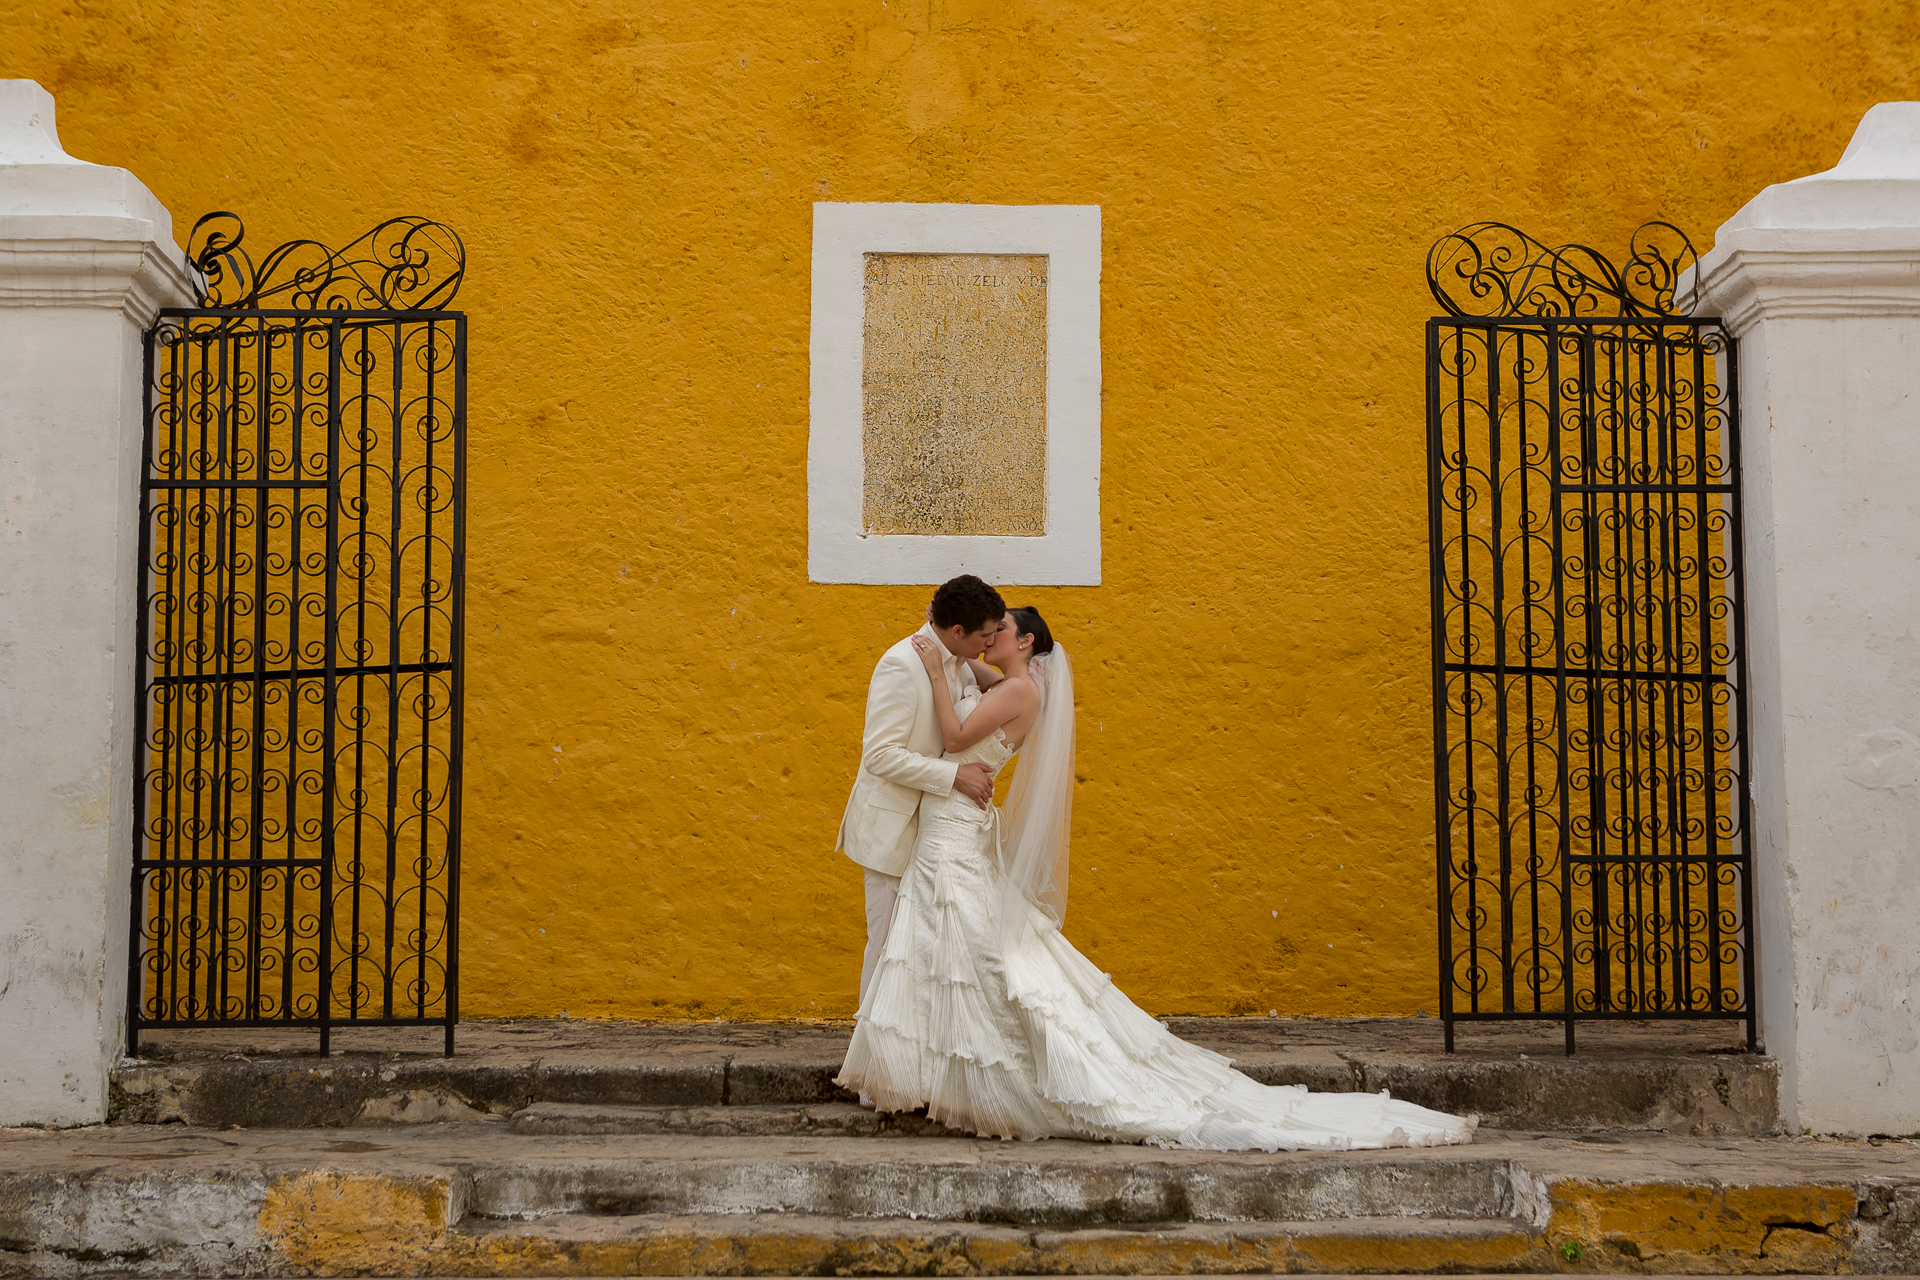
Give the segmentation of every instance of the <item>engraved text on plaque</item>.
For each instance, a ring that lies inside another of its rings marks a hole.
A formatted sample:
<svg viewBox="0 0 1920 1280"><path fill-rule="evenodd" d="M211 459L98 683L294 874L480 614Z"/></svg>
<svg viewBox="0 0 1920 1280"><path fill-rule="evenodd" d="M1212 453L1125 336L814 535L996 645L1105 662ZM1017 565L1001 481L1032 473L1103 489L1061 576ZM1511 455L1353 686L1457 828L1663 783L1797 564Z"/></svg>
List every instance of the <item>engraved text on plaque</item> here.
<svg viewBox="0 0 1920 1280"><path fill-rule="evenodd" d="M1047 255L867 253L864 257L863 420L864 472L862 526L868 534L1041 536L1046 533L1046 447Z"/></svg>

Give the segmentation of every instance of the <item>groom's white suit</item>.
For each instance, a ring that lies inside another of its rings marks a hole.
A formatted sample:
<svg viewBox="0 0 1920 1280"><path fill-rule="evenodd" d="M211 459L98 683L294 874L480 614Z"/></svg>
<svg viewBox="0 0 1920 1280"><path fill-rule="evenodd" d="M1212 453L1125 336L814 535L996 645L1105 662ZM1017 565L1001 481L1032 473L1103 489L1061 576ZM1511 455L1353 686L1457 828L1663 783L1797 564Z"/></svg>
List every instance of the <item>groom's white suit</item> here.
<svg viewBox="0 0 1920 1280"><path fill-rule="evenodd" d="M908 636L889 648L881 657L870 680L860 765L835 846L865 869L868 940L861 977L862 996L884 945L900 876L905 872L918 832L918 811L922 797L951 794L959 765L943 758L944 742L935 708L933 687ZM942 647L943 665L955 701L978 684L968 664ZM940 645L940 638L930 622L918 632Z"/></svg>

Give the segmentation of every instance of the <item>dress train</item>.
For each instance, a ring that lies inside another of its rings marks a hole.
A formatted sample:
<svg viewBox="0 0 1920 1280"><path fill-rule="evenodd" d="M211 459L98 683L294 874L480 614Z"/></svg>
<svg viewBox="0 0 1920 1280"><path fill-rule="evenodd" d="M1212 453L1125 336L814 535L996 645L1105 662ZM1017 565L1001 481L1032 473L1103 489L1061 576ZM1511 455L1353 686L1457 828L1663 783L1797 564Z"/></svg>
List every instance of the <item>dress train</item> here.
<svg viewBox="0 0 1920 1280"><path fill-rule="evenodd" d="M1477 1122L1375 1094L1310 1092L1303 1086L1264 1086L1234 1070L1226 1057L1182 1040L1131 1001L1066 939L1048 916L1032 906L1010 927L999 919L998 811L983 811L957 793L923 801L919 837L901 886L882 957L866 995L838 1084L871 1097L882 1111L925 1109L931 1120L983 1136L1031 1139L1055 1136L1219 1150L1343 1149L1454 1144L1471 1141ZM997 772L1012 756L997 733L949 759L986 763Z"/></svg>

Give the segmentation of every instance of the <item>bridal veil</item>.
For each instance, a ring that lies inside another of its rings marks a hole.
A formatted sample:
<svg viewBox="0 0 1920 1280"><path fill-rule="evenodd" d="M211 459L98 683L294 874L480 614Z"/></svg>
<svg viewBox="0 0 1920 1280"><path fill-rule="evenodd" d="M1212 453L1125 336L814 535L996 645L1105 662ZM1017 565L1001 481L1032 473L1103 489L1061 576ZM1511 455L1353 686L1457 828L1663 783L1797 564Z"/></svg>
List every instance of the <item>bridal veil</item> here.
<svg viewBox="0 0 1920 1280"><path fill-rule="evenodd" d="M1057 644L1047 653L1034 658L1027 669L1042 693L1042 705L1035 722L1023 740L1002 817L1001 866L1007 880L1000 918L1006 928L1026 919L1028 903L1046 915L1057 928L1063 921L1067 903L1069 836L1072 793L1075 781L1076 733L1072 668L1065 648Z"/></svg>

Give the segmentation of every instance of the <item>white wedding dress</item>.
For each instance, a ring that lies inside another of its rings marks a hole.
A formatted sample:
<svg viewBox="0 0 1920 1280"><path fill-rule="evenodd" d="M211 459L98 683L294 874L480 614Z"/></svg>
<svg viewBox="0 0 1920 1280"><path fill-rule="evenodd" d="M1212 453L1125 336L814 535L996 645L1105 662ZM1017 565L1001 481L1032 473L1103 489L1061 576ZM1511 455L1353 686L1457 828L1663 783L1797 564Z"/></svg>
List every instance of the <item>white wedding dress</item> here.
<svg viewBox="0 0 1920 1280"><path fill-rule="evenodd" d="M1134 1004L1066 940L1050 916L1022 900L1024 920L1002 921L1006 893L997 856L999 810L983 810L958 792L921 802L919 836L901 884L885 948L865 998L838 1084L871 1097L881 1111L925 1110L938 1123L983 1136L1034 1139L1053 1136L1219 1150L1344 1149L1469 1143L1477 1122L1371 1093L1312 1093L1302 1086L1264 1086L1235 1071L1224 1056L1183 1041ZM1014 755L997 732L947 760L985 764L997 773ZM963 719L979 703L972 693L957 709Z"/></svg>

